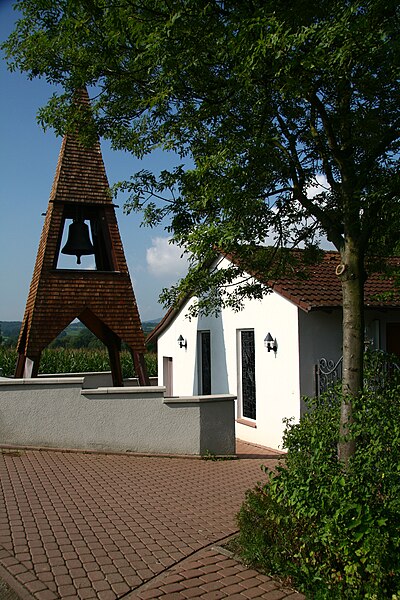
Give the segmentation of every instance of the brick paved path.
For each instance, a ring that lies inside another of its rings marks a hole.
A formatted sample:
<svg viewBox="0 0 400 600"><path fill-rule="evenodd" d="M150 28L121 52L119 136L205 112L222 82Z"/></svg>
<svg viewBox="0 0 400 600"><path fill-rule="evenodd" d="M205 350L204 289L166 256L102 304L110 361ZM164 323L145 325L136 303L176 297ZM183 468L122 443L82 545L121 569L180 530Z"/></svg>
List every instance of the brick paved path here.
<svg viewBox="0 0 400 600"><path fill-rule="evenodd" d="M262 450L241 444L239 451L243 459L231 461L209 461L180 458L139 457L133 455L69 453L46 451L3 452L0 456L0 573L22 598L40 600L83 600L87 599L114 600L118 598L181 598L200 597L212 599L223 598L303 598L300 594L281 589L276 582L247 569L211 545L235 532L235 516L243 500L245 490L264 478L259 464L275 465L276 460Z"/></svg>

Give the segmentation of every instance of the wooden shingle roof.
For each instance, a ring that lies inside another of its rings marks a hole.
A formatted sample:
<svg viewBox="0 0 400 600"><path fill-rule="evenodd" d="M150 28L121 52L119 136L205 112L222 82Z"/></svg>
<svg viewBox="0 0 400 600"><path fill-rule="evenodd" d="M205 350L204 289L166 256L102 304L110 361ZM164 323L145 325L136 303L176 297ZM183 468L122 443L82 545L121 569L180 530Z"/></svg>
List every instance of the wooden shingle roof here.
<svg viewBox="0 0 400 600"><path fill-rule="evenodd" d="M99 140L92 146L86 148L75 134L67 133L63 140L50 197L18 344L18 352L21 357L20 366L28 358L38 361L42 350L74 319L78 318L85 324L102 340L124 341L133 352L141 355L145 352L144 337L136 301L126 261L100 147ZM71 211L87 211L104 240L105 250L109 256L109 266L94 269L58 269L58 260L63 231L67 220L72 218ZM87 92L82 89L79 100L85 105L89 103ZM17 368L17 372L22 371L22 366Z"/></svg>

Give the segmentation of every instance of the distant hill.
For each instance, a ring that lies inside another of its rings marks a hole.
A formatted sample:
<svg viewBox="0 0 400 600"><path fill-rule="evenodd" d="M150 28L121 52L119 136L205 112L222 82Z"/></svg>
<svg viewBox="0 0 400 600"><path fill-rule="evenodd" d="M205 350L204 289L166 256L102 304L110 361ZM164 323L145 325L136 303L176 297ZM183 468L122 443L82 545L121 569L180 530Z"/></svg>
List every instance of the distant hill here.
<svg viewBox="0 0 400 600"><path fill-rule="evenodd" d="M3 339L3 342L15 344L18 338L22 322L18 321L0 321L0 328ZM79 336L86 328L81 322L77 321L72 323L61 333L59 337L72 336ZM142 327L145 334L147 334L159 323L161 319L150 320L142 322Z"/></svg>
<svg viewBox="0 0 400 600"><path fill-rule="evenodd" d="M156 325L161 321L161 318L158 319L147 321L142 322L142 326L144 333L148 333L153 330Z"/></svg>
<svg viewBox="0 0 400 600"><path fill-rule="evenodd" d="M21 322L19 321L0 321L0 327L3 337L18 337L21 326Z"/></svg>

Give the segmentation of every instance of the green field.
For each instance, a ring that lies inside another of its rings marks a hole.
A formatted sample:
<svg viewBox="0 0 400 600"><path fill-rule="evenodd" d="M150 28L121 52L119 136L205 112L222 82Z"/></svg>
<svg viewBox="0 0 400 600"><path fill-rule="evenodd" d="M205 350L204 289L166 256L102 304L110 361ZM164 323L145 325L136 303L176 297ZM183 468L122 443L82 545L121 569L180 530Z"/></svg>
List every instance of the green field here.
<svg viewBox="0 0 400 600"><path fill-rule="evenodd" d="M79 321L74 321L68 325L50 345L50 347L83 348L87 347L92 348L99 348L103 347L100 341ZM0 321L0 345L11 347L15 347L17 342L21 326L21 321ZM142 322L142 327L145 337L157 325L160 319Z"/></svg>
<svg viewBox="0 0 400 600"><path fill-rule="evenodd" d="M43 374L92 372L105 371L110 370L107 350L100 348L81 348L77 349L69 348L48 348L43 351L41 359L39 372ZM0 347L0 369L3 375L7 377L13 376L17 358L16 348ZM132 358L128 351L121 351L121 361L123 378L135 376ZM146 353L145 360L149 376L157 376L157 358L155 353Z"/></svg>

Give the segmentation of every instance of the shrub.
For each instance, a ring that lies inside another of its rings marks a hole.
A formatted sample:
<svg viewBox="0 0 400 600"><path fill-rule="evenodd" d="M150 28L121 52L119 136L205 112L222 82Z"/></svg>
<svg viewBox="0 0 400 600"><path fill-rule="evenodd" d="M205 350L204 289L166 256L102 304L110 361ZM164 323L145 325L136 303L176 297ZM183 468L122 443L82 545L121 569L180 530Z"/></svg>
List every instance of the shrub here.
<svg viewBox="0 0 400 600"><path fill-rule="evenodd" d="M239 550L245 560L258 568L290 580L310 598L321 599L384 599L400 597L400 388L398 380L392 379L392 387L367 385L365 394L354 400L355 420L350 432L356 441L356 452L345 472L337 458L337 438L339 429L340 393L336 389L319 401L309 400L309 411L298 424L286 423L284 442L287 452L285 463L273 472L267 472L267 482L248 492L238 517L240 532L237 542Z"/></svg>

